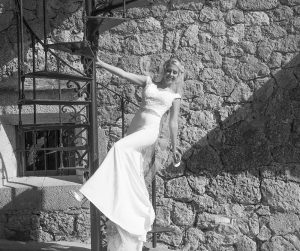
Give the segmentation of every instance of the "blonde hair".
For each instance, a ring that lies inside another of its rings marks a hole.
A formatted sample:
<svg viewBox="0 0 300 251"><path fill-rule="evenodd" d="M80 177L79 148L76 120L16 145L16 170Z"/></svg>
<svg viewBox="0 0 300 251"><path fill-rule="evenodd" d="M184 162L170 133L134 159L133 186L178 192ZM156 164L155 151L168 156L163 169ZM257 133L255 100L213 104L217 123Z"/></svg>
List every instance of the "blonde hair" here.
<svg viewBox="0 0 300 251"><path fill-rule="evenodd" d="M183 90L184 81L184 77L185 69L183 65L180 61L180 60L175 57L172 57L166 61L163 66L163 70L165 74L166 69L171 65L172 65L176 66L179 70L180 72L178 78L176 82L177 82L176 87L176 93L182 94Z"/></svg>
<svg viewBox="0 0 300 251"><path fill-rule="evenodd" d="M174 65L178 68L181 73L184 73L184 66L182 64L179 60L180 59L174 58L176 57L172 57L166 61L163 66L164 71L166 70L168 66L173 65Z"/></svg>

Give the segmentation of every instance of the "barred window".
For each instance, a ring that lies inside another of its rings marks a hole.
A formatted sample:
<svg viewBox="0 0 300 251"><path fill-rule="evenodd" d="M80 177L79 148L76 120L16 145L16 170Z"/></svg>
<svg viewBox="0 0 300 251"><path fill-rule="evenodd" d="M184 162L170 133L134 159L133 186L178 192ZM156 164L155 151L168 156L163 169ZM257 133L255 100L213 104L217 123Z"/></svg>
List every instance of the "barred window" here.
<svg viewBox="0 0 300 251"><path fill-rule="evenodd" d="M23 174L26 176L44 176L67 175L72 175L76 174L76 170L68 167L75 167L76 163L76 151L72 150L72 146L75 146L74 138L75 132L74 128L62 131L58 129L50 130L29 131L25 131L22 135L23 147ZM70 147L70 150L66 150L62 151L60 149L61 146L66 147Z"/></svg>

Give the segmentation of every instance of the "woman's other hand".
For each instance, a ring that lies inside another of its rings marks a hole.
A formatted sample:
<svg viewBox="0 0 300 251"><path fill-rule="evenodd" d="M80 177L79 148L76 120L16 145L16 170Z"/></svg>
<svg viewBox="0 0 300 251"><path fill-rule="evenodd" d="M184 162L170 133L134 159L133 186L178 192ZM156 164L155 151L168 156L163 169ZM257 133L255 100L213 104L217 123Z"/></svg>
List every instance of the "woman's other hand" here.
<svg viewBox="0 0 300 251"><path fill-rule="evenodd" d="M177 167L180 165L181 160L181 156L180 152L176 149L174 150L173 151L173 164L176 168Z"/></svg>
<svg viewBox="0 0 300 251"><path fill-rule="evenodd" d="M103 62L100 58L99 55L97 55L96 62L96 64L100 66L101 68L103 64Z"/></svg>

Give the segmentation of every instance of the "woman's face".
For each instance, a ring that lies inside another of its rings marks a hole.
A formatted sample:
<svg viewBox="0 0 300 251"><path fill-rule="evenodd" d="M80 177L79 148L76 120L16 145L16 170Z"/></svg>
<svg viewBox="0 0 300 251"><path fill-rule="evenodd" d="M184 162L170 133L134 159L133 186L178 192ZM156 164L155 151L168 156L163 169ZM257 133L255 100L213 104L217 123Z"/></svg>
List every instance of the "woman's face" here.
<svg viewBox="0 0 300 251"><path fill-rule="evenodd" d="M179 75L179 68L177 66L170 64L172 65L168 65L165 70L164 75L164 80L166 84L170 84L174 82L175 80L176 82L176 80Z"/></svg>

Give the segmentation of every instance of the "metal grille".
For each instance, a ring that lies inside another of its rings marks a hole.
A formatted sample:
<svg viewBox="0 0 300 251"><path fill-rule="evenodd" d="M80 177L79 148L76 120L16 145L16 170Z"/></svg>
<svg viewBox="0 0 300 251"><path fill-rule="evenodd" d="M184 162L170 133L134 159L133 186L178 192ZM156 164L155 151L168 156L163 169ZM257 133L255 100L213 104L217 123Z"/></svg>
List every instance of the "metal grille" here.
<svg viewBox="0 0 300 251"><path fill-rule="evenodd" d="M58 150L60 139L60 130L42 130L37 132L33 131L28 131L24 132L24 146L25 150L24 155L25 159L24 164L24 171L25 175L41 175L45 176L54 175L71 175L76 174L76 170L68 170L60 169L61 166L76 166L76 153L74 150L68 151L64 151L62 154L62 158L60 158L60 151ZM62 134L62 139L64 146L68 147L75 146L73 139L74 137L74 130L68 130Z"/></svg>

